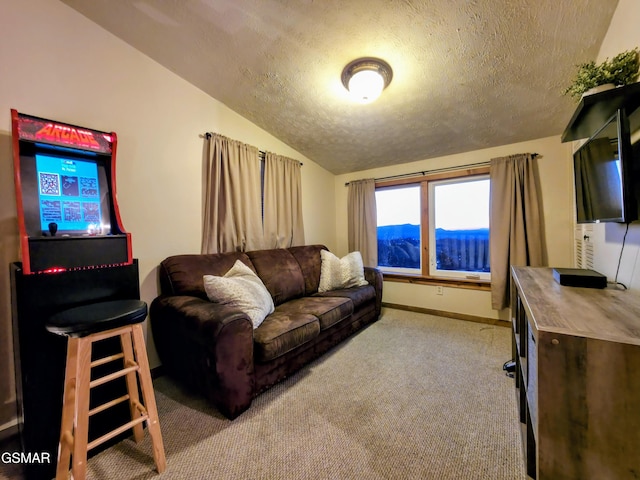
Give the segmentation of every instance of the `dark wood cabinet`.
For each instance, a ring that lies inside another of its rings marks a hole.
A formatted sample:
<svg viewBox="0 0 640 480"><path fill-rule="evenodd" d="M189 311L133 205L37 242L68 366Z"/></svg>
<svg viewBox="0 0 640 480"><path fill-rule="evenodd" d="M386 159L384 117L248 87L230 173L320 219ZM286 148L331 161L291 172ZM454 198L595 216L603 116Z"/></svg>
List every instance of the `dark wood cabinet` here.
<svg viewBox="0 0 640 480"><path fill-rule="evenodd" d="M67 338L47 332L44 325L50 316L68 308L102 301L122 299L139 299L139 277L137 259L132 265L67 271L49 274L24 274L21 263L11 264L13 324L19 428L22 451L30 455L47 453L52 462L32 462L25 464L24 473L27 480L52 479L55 474L61 416L67 345ZM130 419L130 413L126 402L92 416L90 427L90 441L114 429L114 425L122 425ZM91 390L91 405L95 406L116 398L126 391L126 381L122 378ZM95 345L93 352L95 359L120 351L119 339L110 339ZM129 434L127 432L91 451L90 456L111 445ZM91 371L99 376L112 372L113 366L108 364Z"/></svg>
<svg viewBox="0 0 640 480"><path fill-rule="evenodd" d="M516 362L515 382L527 475L538 480L571 480L640 479L640 295L636 292L620 290L616 288L596 289L562 286L554 281L551 268L512 267L512 303L513 351Z"/></svg>

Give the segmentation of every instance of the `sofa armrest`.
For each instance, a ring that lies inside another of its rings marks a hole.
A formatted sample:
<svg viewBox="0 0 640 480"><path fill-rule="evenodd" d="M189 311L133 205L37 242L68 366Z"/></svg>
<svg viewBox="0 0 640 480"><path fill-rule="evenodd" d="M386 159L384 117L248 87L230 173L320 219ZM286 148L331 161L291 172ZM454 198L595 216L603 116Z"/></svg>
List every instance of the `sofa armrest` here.
<svg viewBox="0 0 640 480"><path fill-rule="evenodd" d="M253 325L248 316L237 309L192 296L159 296L150 305L150 323L156 348L164 367L173 377L181 379L207 396L225 416L233 419L249 407L254 394L253 337Z"/></svg>
<svg viewBox="0 0 640 480"><path fill-rule="evenodd" d="M381 310L382 297L383 285L383 277L382 273L378 268L370 267L364 267L364 272L365 280L375 288L376 294L376 317L380 316Z"/></svg>

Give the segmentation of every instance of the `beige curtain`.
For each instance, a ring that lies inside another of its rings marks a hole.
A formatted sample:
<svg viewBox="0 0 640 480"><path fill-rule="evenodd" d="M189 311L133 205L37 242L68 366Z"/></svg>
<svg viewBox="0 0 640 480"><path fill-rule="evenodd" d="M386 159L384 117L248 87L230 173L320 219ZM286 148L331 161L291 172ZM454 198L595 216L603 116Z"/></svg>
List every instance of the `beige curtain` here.
<svg viewBox="0 0 640 480"><path fill-rule="evenodd" d="M213 133L208 139L206 147L204 218L203 226L202 253L216 253L234 251L244 251L260 249L263 245L263 237L261 211L261 191L260 164L257 148Z"/></svg>
<svg viewBox="0 0 640 480"><path fill-rule="evenodd" d="M348 189L348 245L349 251L360 251L365 266L376 267L378 263L377 252L377 218L375 192L375 179L365 179L363 180L353 181L349 182Z"/></svg>
<svg viewBox="0 0 640 480"><path fill-rule="evenodd" d="M491 159L490 170L491 189L490 196L490 257L492 305L493 309L502 309L508 307L510 302L510 266L539 266L543 265L543 233L538 190L534 169L535 160L531 154L520 154Z"/></svg>
<svg viewBox="0 0 640 480"><path fill-rule="evenodd" d="M285 248L305 244L302 212L301 173L301 165L299 161L271 153L266 151L265 157L264 178L264 228L265 248Z"/></svg>

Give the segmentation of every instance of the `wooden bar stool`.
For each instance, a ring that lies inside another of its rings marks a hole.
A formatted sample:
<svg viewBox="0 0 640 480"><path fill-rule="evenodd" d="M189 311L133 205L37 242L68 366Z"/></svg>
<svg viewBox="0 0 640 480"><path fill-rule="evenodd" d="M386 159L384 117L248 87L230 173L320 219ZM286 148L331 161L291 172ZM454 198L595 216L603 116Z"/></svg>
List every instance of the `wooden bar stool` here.
<svg viewBox="0 0 640 480"><path fill-rule="evenodd" d="M116 300L72 308L53 315L46 324L47 331L68 337L65 379L56 480L67 480L70 460L73 480L84 480L86 476L87 451L113 438L129 429L133 429L135 442L139 442L144 436L142 423L146 421L152 443L154 460L158 473L165 471L166 461L153 388L141 325L147 314L147 304L139 300ZM123 402L128 402L132 420L88 443L89 417ZM126 377L127 394L91 409L89 403L91 389L121 377ZM116 336L120 337L122 352L92 361L92 343ZM122 359L123 368L91 381L91 368ZM140 402L138 390L138 380L144 402Z"/></svg>

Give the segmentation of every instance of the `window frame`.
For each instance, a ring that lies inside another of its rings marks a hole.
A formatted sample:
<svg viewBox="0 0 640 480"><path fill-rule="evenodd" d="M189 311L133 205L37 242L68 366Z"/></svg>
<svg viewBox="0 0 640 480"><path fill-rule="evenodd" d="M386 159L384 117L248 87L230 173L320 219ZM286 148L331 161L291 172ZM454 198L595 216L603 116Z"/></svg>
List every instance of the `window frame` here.
<svg viewBox="0 0 640 480"><path fill-rule="evenodd" d="M489 173L489 165L464 169L448 169L444 171L424 174L418 177L410 177L376 181L375 186L376 190L385 188L412 185L419 185L421 189L421 226L420 230L421 240L421 273L417 274L388 270L383 267L377 267L382 271L384 279L404 283L442 285L482 290L490 290L491 280L484 278L465 278L460 276L434 275L430 272L430 204L429 183L445 180L465 179L466 182L472 177L486 177Z"/></svg>

